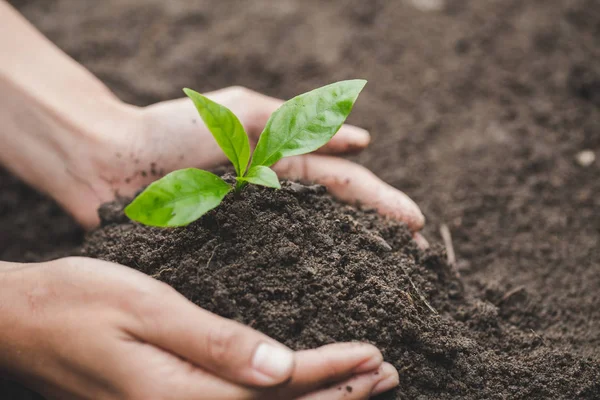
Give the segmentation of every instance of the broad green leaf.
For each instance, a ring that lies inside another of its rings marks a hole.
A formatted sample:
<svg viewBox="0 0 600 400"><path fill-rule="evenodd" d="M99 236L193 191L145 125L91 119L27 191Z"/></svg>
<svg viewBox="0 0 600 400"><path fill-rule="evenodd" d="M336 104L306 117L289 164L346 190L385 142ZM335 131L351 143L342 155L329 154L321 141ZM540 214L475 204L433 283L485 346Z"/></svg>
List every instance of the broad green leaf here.
<svg viewBox="0 0 600 400"><path fill-rule="evenodd" d="M227 108L186 87L183 92L192 100L205 124L214 137L218 144L234 166L238 177L244 175L250 159L250 146L248 137L243 127L237 117Z"/></svg>
<svg viewBox="0 0 600 400"><path fill-rule="evenodd" d="M265 186L273 188L280 189L281 187L279 180L275 172L271 168L263 166L255 166L250 168L245 176L237 179L240 181Z"/></svg>
<svg viewBox="0 0 600 400"><path fill-rule="evenodd" d="M218 206L232 187L219 177L209 172L193 168L175 171L152 183L126 207L125 214L131 219L146 225L162 227L171 227L184 226L196 220L210 210Z"/></svg>
<svg viewBox="0 0 600 400"><path fill-rule="evenodd" d="M252 159L251 167L260 165L271 166L282 158L311 152L326 144L340 128L349 114L360 92L366 84L366 80L347 80L328 85L298 96L286 102L276 111L270 117L261 135Z"/></svg>

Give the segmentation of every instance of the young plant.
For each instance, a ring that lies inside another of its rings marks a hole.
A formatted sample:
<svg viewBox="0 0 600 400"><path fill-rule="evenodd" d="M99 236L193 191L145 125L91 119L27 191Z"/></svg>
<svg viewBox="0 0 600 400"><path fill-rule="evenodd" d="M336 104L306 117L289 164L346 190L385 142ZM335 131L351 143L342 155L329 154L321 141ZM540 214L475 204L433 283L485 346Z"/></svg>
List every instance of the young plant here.
<svg viewBox="0 0 600 400"><path fill-rule="evenodd" d="M235 168L236 184L232 186L219 177L207 171L191 168L177 170L152 183L126 207L125 214L131 219L146 225L161 227L176 227L188 225L218 205L231 190L240 190L248 183L279 189L280 185L277 175L270 167L282 158L311 152L326 144L340 128L350 113L357 98L366 83L366 80L347 80L328 85L298 96L286 102L271 115L259 139L251 159L249 138L237 117L227 108L190 89L184 89L185 94L193 101L201 117L218 144Z"/></svg>

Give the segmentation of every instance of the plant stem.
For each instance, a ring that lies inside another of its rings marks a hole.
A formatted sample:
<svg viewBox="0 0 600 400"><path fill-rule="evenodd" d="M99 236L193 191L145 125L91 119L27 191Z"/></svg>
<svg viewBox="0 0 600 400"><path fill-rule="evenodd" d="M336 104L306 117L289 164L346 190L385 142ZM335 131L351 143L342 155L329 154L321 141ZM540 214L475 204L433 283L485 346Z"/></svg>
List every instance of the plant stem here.
<svg viewBox="0 0 600 400"><path fill-rule="evenodd" d="M247 182L245 182L237 180L236 183L235 188L235 192L237 193L241 191L241 189L242 189L246 186Z"/></svg>

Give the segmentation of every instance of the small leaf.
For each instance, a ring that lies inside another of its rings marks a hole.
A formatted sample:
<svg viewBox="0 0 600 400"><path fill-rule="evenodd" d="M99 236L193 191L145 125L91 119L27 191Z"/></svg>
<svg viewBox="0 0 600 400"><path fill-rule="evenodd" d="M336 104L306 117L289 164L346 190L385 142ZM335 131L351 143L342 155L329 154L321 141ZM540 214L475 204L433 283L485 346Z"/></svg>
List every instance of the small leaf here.
<svg viewBox="0 0 600 400"><path fill-rule="evenodd" d="M232 187L219 177L209 172L192 168L175 171L152 183L126 207L125 214L131 219L146 225L162 227L171 227L184 226L196 220L210 210L218 206Z"/></svg>
<svg viewBox="0 0 600 400"><path fill-rule="evenodd" d="M322 87L296 97L286 102L276 111L272 114L261 135L253 156L251 167L259 165L270 166L284 157L303 154L314 151L328 142L340 128L349 114L360 92L366 84L366 80L350 80L339 82Z"/></svg>
<svg viewBox="0 0 600 400"><path fill-rule="evenodd" d="M237 176L243 176L246 170L250 157L250 146L248 137L238 118L227 108L186 87L183 92L192 100L205 124L214 137L216 141L235 168Z"/></svg>
<svg viewBox="0 0 600 400"><path fill-rule="evenodd" d="M239 181L246 182L254 184L273 188L280 189L281 187L279 180L275 172L271 168L263 166L256 166L249 169L246 175L242 178L238 178Z"/></svg>

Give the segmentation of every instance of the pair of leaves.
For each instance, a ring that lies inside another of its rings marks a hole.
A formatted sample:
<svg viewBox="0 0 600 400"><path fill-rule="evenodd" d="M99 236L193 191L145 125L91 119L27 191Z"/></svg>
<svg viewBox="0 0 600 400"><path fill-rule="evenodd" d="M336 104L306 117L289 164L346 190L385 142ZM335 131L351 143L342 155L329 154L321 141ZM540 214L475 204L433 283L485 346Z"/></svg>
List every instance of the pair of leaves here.
<svg viewBox="0 0 600 400"><path fill-rule="evenodd" d="M366 80L350 80L331 84L298 96L284 103L270 118L261 134L250 164L250 141L239 119L227 108L190 89L184 89L185 94L191 98L205 124L225 154L235 167L238 182L242 185L249 183L280 189L278 177L270 167L282 158L311 152L326 144L340 128L349 114ZM184 226L194 221L210 210L218 206L232 187L219 177L206 171L190 168L173 172L148 186L125 210L126 215L131 219L147 225L165 227Z"/></svg>
<svg viewBox="0 0 600 400"><path fill-rule="evenodd" d="M241 182L251 183L280 189L280 185L276 173L269 168L260 164L254 165L247 171L246 171L250 158L250 145L248 136L238 118L227 108L190 89L185 88L184 93L192 100L204 122L225 154L232 163L235 169L237 176L237 180Z"/></svg>
<svg viewBox="0 0 600 400"><path fill-rule="evenodd" d="M175 171L152 183L130 204L126 207L125 212L129 218L145 225L163 227L176 227L188 225L219 205L227 194L232 190L232 186L216 175L204 170L188 168ZM245 182L271 187L280 185L276 175L269 167L259 166L250 170L246 177L239 179Z"/></svg>

